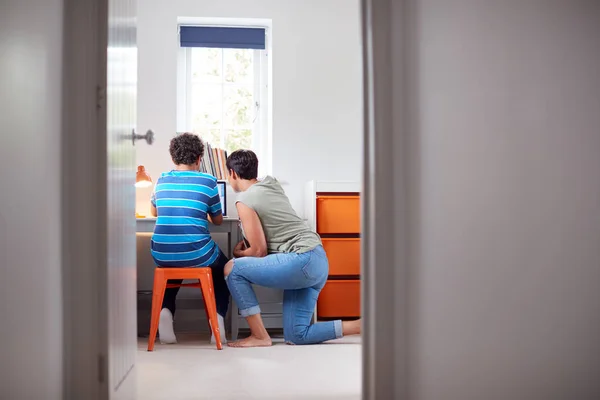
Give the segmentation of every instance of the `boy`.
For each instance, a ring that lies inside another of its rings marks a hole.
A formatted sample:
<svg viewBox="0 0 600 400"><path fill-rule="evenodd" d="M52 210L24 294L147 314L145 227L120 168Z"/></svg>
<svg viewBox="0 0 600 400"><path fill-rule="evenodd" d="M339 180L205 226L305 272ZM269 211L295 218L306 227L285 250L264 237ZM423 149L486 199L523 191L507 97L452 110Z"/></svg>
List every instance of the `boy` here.
<svg viewBox="0 0 600 400"><path fill-rule="evenodd" d="M213 279L220 333L222 342L226 343L224 321L228 307L229 299L229 291L224 279L224 267L228 260L211 237L208 227L209 221L216 225L220 225L223 219L216 178L198 170L204 153L204 145L197 135L185 133L171 139L169 150L175 169L162 174L157 181L151 200L151 212L157 219L151 243L151 253L157 266L166 268L173 267L211 267ZM173 328L173 321L176 305L175 299L180 288L168 288L165 292L159 323L159 335L161 343L168 344L177 343ZM181 283L181 280L172 280L168 283Z"/></svg>

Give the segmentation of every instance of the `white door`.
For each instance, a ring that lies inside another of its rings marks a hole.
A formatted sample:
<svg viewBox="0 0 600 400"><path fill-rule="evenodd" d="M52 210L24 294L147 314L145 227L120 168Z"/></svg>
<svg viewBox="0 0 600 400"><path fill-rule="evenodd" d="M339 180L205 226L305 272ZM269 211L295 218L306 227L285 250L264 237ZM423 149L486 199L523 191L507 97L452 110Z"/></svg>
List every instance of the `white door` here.
<svg viewBox="0 0 600 400"><path fill-rule="evenodd" d="M136 318L135 191L135 152L131 134L136 124L137 66L136 31L136 0L65 0L64 27L64 119L61 161L63 202L62 224L63 282L63 317L64 399L78 400L135 399Z"/></svg>
<svg viewBox="0 0 600 400"><path fill-rule="evenodd" d="M136 22L137 4L136 0L108 0L108 30L106 95L107 125L107 247L107 281L105 300L108 335L107 349L107 371L108 397L112 399L135 399L135 363L137 343L136 304L136 251L135 228L135 151L131 136L136 124L137 68Z"/></svg>
<svg viewBox="0 0 600 400"><path fill-rule="evenodd" d="M136 28L136 0L65 0L64 30L65 34L64 133L62 158L63 172L63 264L64 398L76 400L135 399L136 320L135 175L135 151L131 136L136 124L137 69Z"/></svg>

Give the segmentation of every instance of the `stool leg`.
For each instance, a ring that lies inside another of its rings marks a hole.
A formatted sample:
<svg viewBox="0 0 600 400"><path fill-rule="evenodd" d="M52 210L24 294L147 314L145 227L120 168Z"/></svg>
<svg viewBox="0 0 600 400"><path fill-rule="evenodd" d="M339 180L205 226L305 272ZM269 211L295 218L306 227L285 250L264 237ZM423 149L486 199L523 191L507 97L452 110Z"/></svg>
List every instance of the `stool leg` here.
<svg viewBox="0 0 600 400"><path fill-rule="evenodd" d="M203 298L205 299L206 309L208 314L212 332L215 337L216 342L218 351L223 349L222 345L220 332L217 315L216 307L216 303L213 286L212 278L212 274L209 269L207 272L200 277L200 281L201 285Z"/></svg>
<svg viewBox="0 0 600 400"><path fill-rule="evenodd" d="M166 286L166 280L163 271L159 268L155 268L152 301L151 321L150 332L148 342L148 351L153 351L159 324L160 314Z"/></svg>
<svg viewBox="0 0 600 400"><path fill-rule="evenodd" d="M206 314L207 322L209 325L209 331L211 330L210 323L209 324L210 319L210 315L209 314L205 296L203 291L202 294L202 298L204 306L205 314ZM198 280L200 284L201 286L202 284L202 283L200 279Z"/></svg>

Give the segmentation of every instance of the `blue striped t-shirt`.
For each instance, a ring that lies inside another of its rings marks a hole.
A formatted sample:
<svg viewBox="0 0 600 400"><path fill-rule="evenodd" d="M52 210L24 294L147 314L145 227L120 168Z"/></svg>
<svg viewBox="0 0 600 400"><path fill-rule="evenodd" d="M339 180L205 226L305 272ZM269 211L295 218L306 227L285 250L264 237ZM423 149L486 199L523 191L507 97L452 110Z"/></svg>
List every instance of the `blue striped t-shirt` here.
<svg viewBox="0 0 600 400"><path fill-rule="evenodd" d="M156 184L151 200L152 204L157 208L157 219L151 243L151 253L157 266L170 267L186 267L209 266L216 260L220 252L218 247L209 234L207 214L214 218L222 213L216 178L205 173L194 171L178 171L174 170L162 174Z"/></svg>

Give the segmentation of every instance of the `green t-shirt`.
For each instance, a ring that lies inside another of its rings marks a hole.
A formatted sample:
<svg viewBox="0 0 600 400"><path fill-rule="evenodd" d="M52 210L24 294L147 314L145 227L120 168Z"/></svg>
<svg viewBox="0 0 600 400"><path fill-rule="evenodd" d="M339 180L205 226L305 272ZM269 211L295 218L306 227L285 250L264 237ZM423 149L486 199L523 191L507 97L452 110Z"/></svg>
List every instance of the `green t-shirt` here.
<svg viewBox="0 0 600 400"><path fill-rule="evenodd" d="M268 253L305 253L322 244L319 235L312 231L308 226L296 213L292 207L289 200L280 184L275 178L268 176L263 180L258 182L243 192L239 193L236 202L241 202L255 211L260 219L266 240Z"/></svg>

